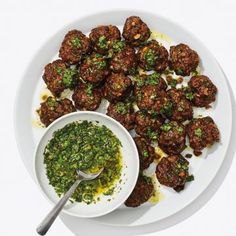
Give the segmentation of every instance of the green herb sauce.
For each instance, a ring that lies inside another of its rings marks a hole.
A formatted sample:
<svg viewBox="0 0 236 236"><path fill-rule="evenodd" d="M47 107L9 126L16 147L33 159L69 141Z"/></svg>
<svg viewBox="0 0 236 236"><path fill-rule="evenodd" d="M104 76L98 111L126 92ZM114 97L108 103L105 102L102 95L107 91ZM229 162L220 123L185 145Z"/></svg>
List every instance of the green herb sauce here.
<svg viewBox="0 0 236 236"><path fill-rule="evenodd" d="M49 180L49 184L53 186L56 192L59 196L64 194L67 191L77 178L76 170L78 169L87 172L96 172L103 168L105 168L98 178L94 180L82 182L72 196L72 200L89 204L98 200L100 194L110 195L114 192L114 188L121 175L122 163L121 148L121 144L118 138L105 126L100 126L91 122L83 121L82 123L76 122L71 123L53 133L53 137L47 145L44 151L44 162L46 166L46 173Z"/></svg>

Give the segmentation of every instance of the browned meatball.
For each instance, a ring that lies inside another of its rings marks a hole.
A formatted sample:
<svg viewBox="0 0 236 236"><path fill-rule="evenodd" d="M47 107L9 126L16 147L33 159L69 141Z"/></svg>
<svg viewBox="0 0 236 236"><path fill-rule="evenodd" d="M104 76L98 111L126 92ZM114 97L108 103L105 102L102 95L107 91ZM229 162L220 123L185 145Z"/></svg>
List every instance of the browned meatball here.
<svg viewBox="0 0 236 236"><path fill-rule="evenodd" d="M147 41L150 36L151 32L147 25L137 16L129 16L131 17L127 18L124 26L122 35L125 39L127 43L131 44L133 46L138 46Z"/></svg>
<svg viewBox="0 0 236 236"><path fill-rule="evenodd" d="M130 130L134 128L135 113L134 114L133 104L130 102L118 102L116 103L110 103L107 110L107 115L113 118L119 122L128 130Z"/></svg>
<svg viewBox="0 0 236 236"><path fill-rule="evenodd" d="M92 55L87 56L83 62L80 67L80 76L84 81L96 84L98 84L105 80L106 78L109 74L108 65L106 59L101 55L96 53L90 54Z"/></svg>
<svg viewBox="0 0 236 236"><path fill-rule="evenodd" d="M61 60L57 60L45 66L44 70L43 79L45 82L48 88L54 96L59 97L60 95L64 90L64 89L68 88L72 89L75 86L77 78L77 71L78 70L67 67L65 63Z"/></svg>
<svg viewBox="0 0 236 236"><path fill-rule="evenodd" d="M138 150L140 163L140 170L142 170L147 169L154 160L155 156L155 151L153 147L143 138L139 137L135 137L134 140L136 144Z"/></svg>
<svg viewBox="0 0 236 236"><path fill-rule="evenodd" d="M154 187L152 181L150 177L143 176L139 176L139 177L135 186L131 194L125 202L125 205L128 207L137 207L146 202L150 199L154 191Z"/></svg>
<svg viewBox="0 0 236 236"><path fill-rule="evenodd" d="M73 101L75 102L75 106L77 109L84 110L88 110L92 111L97 109L101 103L102 95L99 89L93 88L93 85L91 84L87 84L81 83L75 90L72 96Z"/></svg>
<svg viewBox="0 0 236 236"><path fill-rule="evenodd" d="M179 154L185 149L186 145L185 146L186 137L186 133L184 125L181 124L174 121L171 121L171 122L163 124L160 128L161 128L161 133L158 139L158 143L160 147L165 153L170 154Z"/></svg>
<svg viewBox="0 0 236 236"><path fill-rule="evenodd" d="M119 30L116 26L110 25L106 26L99 26L91 30L89 37L91 41L93 49L97 52L101 54L107 54L108 50L113 47L112 46L114 42L121 39L120 31Z"/></svg>
<svg viewBox="0 0 236 236"><path fill-rule="evenodd" d="M188 120L191 120L193 116L193 109L190 102L185 98L185 96L184 92L180 89L171 89L167 91L167 93L173 105L171 120L179 121L180 122Z"/></svg>
<svg viewBox="0 0 236 236"><path fill-rule="evenodd" d="M136 67L137 65L136 60L135 49L127 45L122 41L118 41L113 45L113 49L115 47L112 57L110 61L110 68L112 71L117 73L122 72L125 74L134 74L136 71Z"/></svg>
<svg viewBox="0 0 236 236"><path fill-rule="evenodd" d="M145 86L149 85L157 87L158 90L165 90L167 89L167 85L164 79L156 72L153 73L148 75L144 75L138 76L135 78L135 90L137 90L142 87Z"/></svg>
<svg viewBox="0 0 236 236"><path fill-rule="evenodd" d="M150 141L157 140L158 135L160 131L160 126L163 124L164 120L161 116L156 114L157 113L150 113L145 110L140 110L136 112L135 123L135 130L137 134L148 139Z"/></svg>
<svg viewBox="0 0 236 236"><path fill-rule="evenodd" d="M110 101L119 101L124 99L130 94L132 87L132 82L130 78L126 76L122 73L117 74L113 73L107 78L105 85L104 86L104 97Z"/></svg>
<svg viewBox="0 0 236 236"><path fill-rule="evenodd" d="M90 51L90 41L81 31L75 30L71 30L73 31L69 31L65 36L60 48L59 53L59 57L64 61L67 63L71 64L75 64L79 63L82 59L82 57Z"/></svg>
<svg viewBox="0 0 236 236"><path fill-rule="evenodd" d="M137 54L140 67L145 70L154 70L158 72L162 72L163 71L167 68L168 64L168 52L165 47L161 46L156 40L153 40L149 41L142 47L138 50L138 54Z"/></svg>
<svg viewBox="0 0 236 236"><path fill-rule="evenodd" d="M45 102L41 103L41 105L37 112L38 112L41 121L46 127L50 124L55 120L60 117L69 113L76 111L75 108L70 100L66 98L61 100L59 100L50 96L47 99Z"/></svg>
<svg viewBox="0 0 236 236"><path fill-rule="evenodd" d="M180 45L172 46L170 48L170 65L171 69L173 69L177 75L187 76L191 74L189 73L195 71L199 63L199 57L196 51L192 50L188 45L182 44L178 44Z"/></svg>
<svg viewBox="0 0 236 236"><path fill-rule="evenodd" d="M193 76L188 83L189 86L193 96L192 102L194 106L201 107L208 107L210 103L214 102L216 98L217 89L216 87L208 77L203 75L199 75L201 76Z"/></svg>
<svg viewBox="0 0 236 236"><path fill-rule="evenodd" d="M188 171L189 167L189 162L180 155L170 155L170 156L162 158L156 168L156 174L157 178L160 183L160 184L173 188L177 191L179 192L179 191L183 190L185 183L188 181L189 175Z"/></svg>
<svg viewBox="0 0 236 236"><path fill-rule="evenodd" d="M193 149L196 156L201 155L201 150L202 150L206 147L208 147L219 141L220 137L219 131L216 125L211 117L208 116L206 117L194 119L188 124L186 129L189 139L190 145Z"/></svg>

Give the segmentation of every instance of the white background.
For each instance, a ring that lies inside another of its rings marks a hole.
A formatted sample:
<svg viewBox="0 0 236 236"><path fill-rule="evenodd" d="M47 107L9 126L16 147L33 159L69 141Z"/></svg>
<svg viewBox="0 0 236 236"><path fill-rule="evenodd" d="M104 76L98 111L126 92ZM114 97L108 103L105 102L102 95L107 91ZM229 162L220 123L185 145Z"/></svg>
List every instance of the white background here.
<svg viewBox="0 0 236 236"><path fill-rule="evenodd" d="M37 0L0 0L0 118L0 145L1 149L0 176L0 186L1 190L0 197L0 236L7 236L20 235L31 236L36 235L35 228L51 207L41 194L26 171L22 163L17 150L13 130L13 105L17 85L29 61L40 46L52 35L65 25L85 15L101 10L116 8L131 8L147 10L164 16L183 25L201 39L215 56L224 70L235 93L236 93L236 79L235 75L236 59L236 0L230 0L160 0L118 0L114 1L110 0ZM235 181L236 163L235 160L222 186L211 200L201 209L191 217L178 225L157 233L149 234L149 236L189 235L193 236L206 235L225 235L230 236L236 235L235 217L236 203L236 186ZM58 218L48 235L55 236L69 236L73 235ZM96 235L105 235L107 233L95 232Z"/></svg>

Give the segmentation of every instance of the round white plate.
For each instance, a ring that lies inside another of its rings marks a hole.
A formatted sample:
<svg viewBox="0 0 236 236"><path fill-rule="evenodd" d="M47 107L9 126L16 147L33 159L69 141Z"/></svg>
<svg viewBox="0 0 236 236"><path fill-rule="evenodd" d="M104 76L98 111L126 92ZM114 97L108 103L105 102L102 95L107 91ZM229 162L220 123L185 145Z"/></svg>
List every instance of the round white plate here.
<svg viewBox="0 0 236 236"><path fill-rule="evenodd" d="M107 214L122 205L131 193L136 183L139 172L139 159L136 146L128 131L119 123L110 117L100 113L88 111L79 111L64 116L58 119L49 126L37 146L35 153L35 174L39 185L42 191L49 201L55 205L60 199L51 185L49 185L49 181L47 177L44 161L44 151L46 146L53 136L53 133L68 124L76 121L80 122L85 121L93 122L100 126L104 125L114 133L121 143L122 164L122 168L120 181L114 186L114 194L111 196L100 195L100 200L95 203L87 204L83 202L77 202L69 203L62 211L74 216L86 218L96 217Z"/></svg>
<svg viewBox="0 0 236 236"><path fill-rule="evenodd" d="M158 204L153 206L147 205L135 209L125 208L119 209L108 215L103 217L96 218L92 220L105 225L127 227L142 226L148 224L160 222L170 216L176 216L191 203L198 200L198 198L210 185L223 163L228 147L231 133L232 119L232 108L229 91L226 79L215 59L212 55L199 40L185 29L178 25L170 21L155 14L139 11L123 11L117 11L103 12L80 19L65 27L46 42L36 54L26 71L19 88L16 100L15 109L15 126L17 143L23 160L28 170L32 176L33 170L33 155L35 146L42 135L44 131L32 126L32 117L36 107L39 103L39 95L42 88L42 79L40 79L44 66L55 57L66 32L71 29L77 28L86 33L97 25L106 24L123 25L126 18L132 15L138 15L147 23L152 30L163 33L158 40L166 39L165 34L176 43L185 43L198 52L201 59L202 74L208 75L218 88L218 93L217 100L213 108L207 113L211 115L217 124L221 134L221 142L213 147L207 154L207 158L203 157L191 159L190 170L195 176L195 181L187 185L186 189L178 194L168 189L163 188L165 195L164 199Z"/></svg>

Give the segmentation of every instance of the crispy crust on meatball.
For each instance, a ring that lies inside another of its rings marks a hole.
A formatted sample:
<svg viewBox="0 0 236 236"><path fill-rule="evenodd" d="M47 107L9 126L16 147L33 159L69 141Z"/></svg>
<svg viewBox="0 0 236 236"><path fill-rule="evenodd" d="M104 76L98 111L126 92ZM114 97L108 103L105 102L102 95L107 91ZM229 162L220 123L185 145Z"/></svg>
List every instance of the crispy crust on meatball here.
<svg viewBox="0 0 236 236"><path fill-rule="evenodd" d="M131 194L125 202L125 205L128 207L137 207L146 202L150 199L154 191L154 187L152 182L150 178L149 177L139 176L139 177L135 186Z"/></svg>
<svg viewBox="0 0 236 236"><path fill-rule="evenodd" d="M185 96L184 92L180 89L171 89L167 91L167 94L171 100L171 101L173 105L173 109L172 113L171 120L179 121L180 122L188 120L191 120L193 117L193 109L190 102L185 98Z"/></svg>
<svg viewBox="0 0 236 236"><path fill-rule="evenodd" d="M75 104L75 107L80 110L86 110L93 111L97 109L101 103L102 95L99 89L93 88L93 85L91 84L87 84L81 83L75 90L72 96L72 98Z"/></svg>
<svg viewBox="0 0 236 236"><path fill-rule="evenodd" d="M135 130L137 134L143 137L147 138L148 141L151 141L156 140L160 131L160 126L163 124L164 120L161 116L156 114L157 113L150 113L145 110L140 110L136 112L135 121Z"/></svg>
<svg viewBox="0 0 236 236"><path fill-rule="evenodd" d="M188 168L189 162L180 155L170 155L170 156L162 158L160 162L158 164L156 168L156 174L157 178L160 183L160 184L173 188L177 191L181 191L183 189L189 175L188 170Z"/></svg>
<svg viewBox="0 0 236 236"><path fill-rule="evenodd" d="M216 87L208 77L203 75L198 75L200 76L193 76L188 83L189 87L193 94L193 98L191 102L192 102L194 106L201 107L208 107L210 103L214 102L216 98L217 89Z"/></svg>
<svg viewBox="0 0 236 236"><path fill-rule="evenodd" d="M147 70L154 70L158 72L162 72L167 68L168 64L168 52L165 47L161 46L156 40L150 40L152 41L148 41L143 47L139 48L137 56L138 56L139 65L142 69Z"/></svg>
<svg viewBox="0 0 236 236"><path fill-rule="evenodd" d="M117 47L116 51L113 54L111 59L110 60L110 69L114 72L119 73L121 72L125 74L134 74L136 71L137 64L136 60L136 56L134 48L130 47L132 46L125 45L125 43L121 41L119 41L115 44L120 44L120 48Z"/></svg>
<svg viewBox="0 0 236 236"><path fill-rule="evenodd" d="M142 21L140 17L136 16L131 16L127 18L125 22L122 35L125 39L127 43L131 44L133 46L139 46L146 41L147 41L150 36L151 32L147 25Z"/></svg>
<svg viewBox="0 0 236 236"><path fill-rule="evenodd" d="M50 96L51 97L48 97L46 101L40 104L40 108L37 111L39 115L41 121L46 127L52 123L54 121L60 117L69 113L76 111L76 110L72 103L69 99L65 98L61 100L59 100L55 98Z"/></svg>
<svg viewBox="0 0 236 236"><path fill-rule="evenodd" d="M67 63L72 64L76 64L80 62L85 54L87 54L90 50L90 41L81 31L77 30L73 30L71 31L70 31L66 34L62 43L59 52L59 57L64 61Z"/></svg>
<svg viewBox="0 0 236 236"><path fill-rule="evenodd" d="M105 54L107 54L108 50L113 47L112 46L114 42L121 39L121 37L119 29L115 26L111 25L106 25L108 26L99 26L91 30L89 37L91 41L93 49L97 52L104 55Z"/></svg>
<svg viewBox="0 0 236 236"><path fill-rule="evenodd" d="M154 160L155 158L155 151L153 147L149 144L147 140L141 137L135 137L134 140L138 150L140 163L140 170L142 170L147 169Z"/></svg>
<svg viewBox="0 0 236 236"><path fill-rule="evenodd" d="M213 145L215 142L219 142L220 138L220 134L218 129L216 125L211 117L208 116L206 117L194 119L188 124L186 128L187 134L189 138L190 145L193 149L196 156L201 155L201 151L206 147Z"/></svg>
<svg viewBox="0 0 236 236"><path fill-rule="evenodd" d="M47 86L47 87L51 92L54 96L59 97L63 91L67 88L71 89L75 86L77 78L77 71L78 70L67 67L65 63L61 60L56 60L51 63L47 64L44 69L43 79Z"/></svg>
<svg viewBox="0 0 236 236"><path fill-rule="evenodd" d="M130 94L132 87L132 82L130 78L126 76L122 73L116 74L117 73L112 73L107 79L104 86L104 97L111 102L124 100Z"/></svg>
<svg viewBox="0 0 236 236"><path fill-rule="evenodd" d="M86 82L97 84L98 84L104 81L109 74L108 65L107 61L102 55L95 53L92 54L86 57L80 67L80 77Z"/></svg>
<svg viewBox="0 0 236 236"><path fill-rule="evenodd" d="M196 51L192 50L189 46L181 43L175 46L171 46L170 49L170 68L174 70L177 75L187 76L191 74L189 73L195 71L199 63L199 57Z"/></svg>
<svg viewBox="0 0 236 236"><path fill-rule="evenodd" d="M107 115L113 118L119 122L128 130L130 130L134 128L135 115L133 107L133 104L130 102L118 102L116 103L110 103L107 110Z"/></svg>
<svg viewBox="0 0 236 236"><path fill-rule="evenodd" d="M160 135L159 136L158 140L158 144L163 151L168 154L179 154L184 150L186 146L185 142L186 138L186 133L184 125L175 121L171 121L171 122L163 124L160 128L162 130Z"/></svg>

